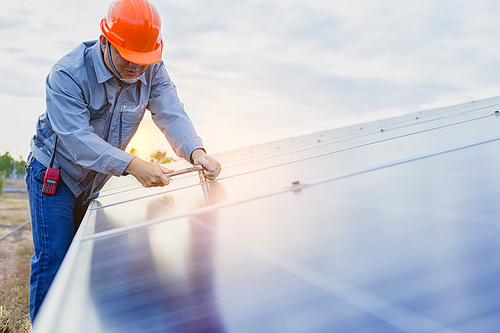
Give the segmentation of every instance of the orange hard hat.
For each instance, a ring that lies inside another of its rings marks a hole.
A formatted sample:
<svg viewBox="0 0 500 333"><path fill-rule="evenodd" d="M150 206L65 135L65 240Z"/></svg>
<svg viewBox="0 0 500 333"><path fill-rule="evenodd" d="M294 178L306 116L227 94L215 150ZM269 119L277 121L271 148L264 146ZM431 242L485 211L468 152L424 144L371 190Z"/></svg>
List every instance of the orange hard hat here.
<svg viewBox="0 0 500 333"><path fill-rule="evenodd" d="M101 31L104 36L118 51L123 58L135 64L147 65L155 63L161 60L163 45L161 34L161 21L160 16L156 8L148 0L116 0L109 7L106 17L103 18L100 25Z"/></svg>

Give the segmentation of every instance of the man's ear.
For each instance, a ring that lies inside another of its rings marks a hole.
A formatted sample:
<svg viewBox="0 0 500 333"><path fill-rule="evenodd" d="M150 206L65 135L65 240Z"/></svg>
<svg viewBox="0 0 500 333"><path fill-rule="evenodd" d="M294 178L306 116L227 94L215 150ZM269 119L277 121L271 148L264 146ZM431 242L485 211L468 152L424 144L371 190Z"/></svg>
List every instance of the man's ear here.
<svg viewBox="0 0 500 333"><path fill-rule="evenodd" d="M99 38L102 52L105 52L106 48L106 38L102 35L101 34Z"/></svg>

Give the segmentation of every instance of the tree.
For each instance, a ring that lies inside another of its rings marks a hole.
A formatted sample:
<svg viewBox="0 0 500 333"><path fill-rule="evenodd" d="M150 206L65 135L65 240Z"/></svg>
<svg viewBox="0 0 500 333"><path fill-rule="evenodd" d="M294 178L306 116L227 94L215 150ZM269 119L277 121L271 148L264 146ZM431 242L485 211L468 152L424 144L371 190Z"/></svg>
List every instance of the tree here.
<svg viewBox="0 0 500 333"><path fill-rule="evenodd" d="M130 149L130 154L138 157L139 156L138 153L137 149L133 147Z"/></svg>
<svg viewBox="0 0 500 333"><path fill-rule="evenodd" d="M7 177L11 177L14 175L20 176L25 175L25 170L27 162L23 160L21 156L16 161L10 154L10 152L7 152L0 156L0 172L4 172Z"/></svg>
<svg viewBox="0 0 500 333"><path fill-rule="evenodd" d="M167 152L160 149L158 149L149 154L149 159L150 161L158 164L164 164L169 163L175 161L175 158L168 156L167 157Z"/></svg>
<svg viewBox="0 0 500 333"><path fill-rule="evenodd" d="M16 174L24 176L26 174L26 170L27 162L22 159L22 157L21 155L17 161L16 160L15 166Z"/></svg>
<svg viewBox="0 0 500 333"><path fill-rule="evenodd" d="M10 152L7 152L0 156L0 171L4 171L7 176L10 176L12 173L14 169L14 159L10 154Z"/></svg>

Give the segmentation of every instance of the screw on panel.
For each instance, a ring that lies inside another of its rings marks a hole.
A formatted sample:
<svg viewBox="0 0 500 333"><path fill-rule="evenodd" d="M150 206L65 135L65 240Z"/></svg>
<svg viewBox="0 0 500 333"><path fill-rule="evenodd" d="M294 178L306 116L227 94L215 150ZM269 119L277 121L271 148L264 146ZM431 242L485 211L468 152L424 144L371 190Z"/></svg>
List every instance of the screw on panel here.
<svg viewBox="0 0 500 333"><path fill-rule="evenodd" d="M497 116L500 115L500 111L498 110L497 110L493 113Z"/></svg>
<svg viewBox="0 0 500 333"><path fill-rule="evenodd" d="M301 191L302 188L308 187L308 184L301 184L300 181L293 181L292 184L291 188L294 192L298 192Z"/></svg>
<svg viewBox="0 0 500 333"><path fill-rule="evenodd" d="M380 132L384 132L384 129L381 129Z"/></svg>

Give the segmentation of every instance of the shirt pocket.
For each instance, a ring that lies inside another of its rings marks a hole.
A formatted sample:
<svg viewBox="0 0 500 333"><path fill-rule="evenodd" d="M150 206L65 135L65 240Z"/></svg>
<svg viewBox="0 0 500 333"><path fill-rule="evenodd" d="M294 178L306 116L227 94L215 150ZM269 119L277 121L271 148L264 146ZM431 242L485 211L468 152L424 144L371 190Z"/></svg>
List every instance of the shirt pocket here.
<svg viewBox="0 0 500 333"><path fill-rule="evenodd" d="M132 106L124 105L122 106L121 115L121 121L125 124L136 124L140 123L144 115L146 108L146 104L141 104Z"/></svg>
<svg viewBox="0 0 500 333"><path fill-rule="evenodd" d="M128 144L137 130L141 121L142 121L146 108L147 104L140 104L131 106L127 105L123 105L121 109L120 116L120 124L118 147L124 149Z"/></svg>

